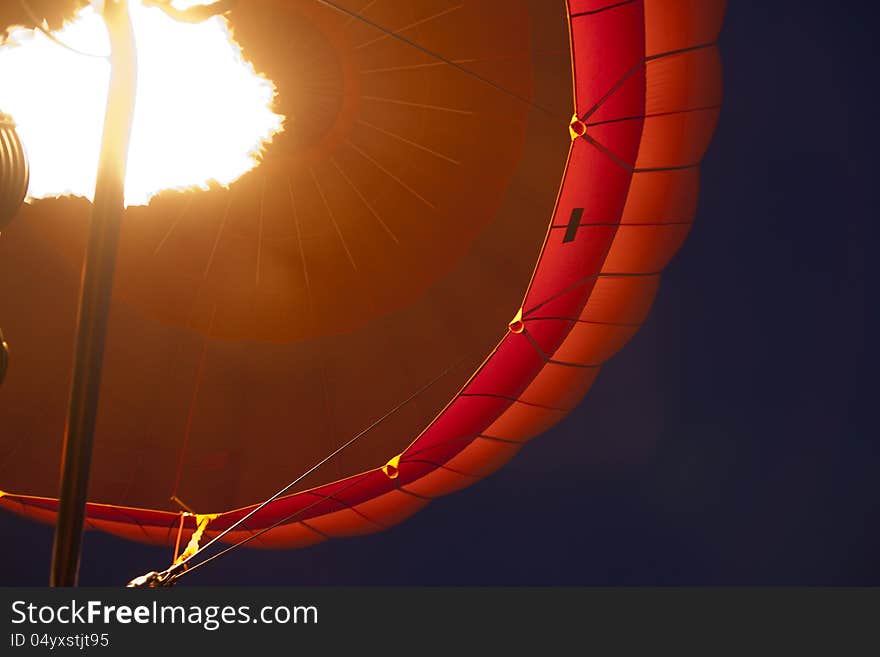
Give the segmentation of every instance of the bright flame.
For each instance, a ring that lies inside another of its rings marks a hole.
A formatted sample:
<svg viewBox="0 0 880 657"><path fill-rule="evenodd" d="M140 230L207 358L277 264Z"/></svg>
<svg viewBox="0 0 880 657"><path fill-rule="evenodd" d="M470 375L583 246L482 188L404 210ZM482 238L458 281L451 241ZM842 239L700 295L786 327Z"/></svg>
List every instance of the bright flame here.
<svg viewBox="0 0 880 657"><path fill-rule="evenodd" d="M138 50L138 88L126 189L127 205L144 205L161 190L206 189L212 181L227 186L258 165L263 148L282 127L284 118L271 110L276 90L272 82L256 72L232 37L227 20L218 16L198 24L175 22L159 9L147 9L138 2L130 3ZM30 199L72 195L93 199L109 77L108 60L78 55L58 45L41 33L22 29L14 31L6 45L0 47L0 108L15 120L31 161ZM75 20L54 34L60 41L81 51L99 54L109 53L109 41L101 17L89 6L78 13ZM197 3L180 0L174 4L185 7Z"/></svg>

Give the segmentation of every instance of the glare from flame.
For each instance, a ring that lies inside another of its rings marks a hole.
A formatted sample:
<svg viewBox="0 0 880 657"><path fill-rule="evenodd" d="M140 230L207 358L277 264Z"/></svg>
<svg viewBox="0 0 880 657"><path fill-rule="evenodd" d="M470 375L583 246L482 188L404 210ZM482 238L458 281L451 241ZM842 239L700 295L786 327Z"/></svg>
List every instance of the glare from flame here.
<svg viewBox="0 0 880 657"><path fill-rule="evenodd" d="M262 150L283 127L284 118L273 111L274 84L256 72L233 39L227 20L218 16L198 24L175 22L158 8L147 9L134 0L131 9L138 50L138 87L126 189L126 205L144 205L162 190L206 189L213 183L227 186L258 165ZM0 49L0 109L13 117L31 160L30 199L73 195L93 199L109 77L109 62L104 59L87 57L63 48L38 31L18 29ZM101 17L89 6L54 35L65 44L82 51L100 54L109 53L109 41Z"/></svg>

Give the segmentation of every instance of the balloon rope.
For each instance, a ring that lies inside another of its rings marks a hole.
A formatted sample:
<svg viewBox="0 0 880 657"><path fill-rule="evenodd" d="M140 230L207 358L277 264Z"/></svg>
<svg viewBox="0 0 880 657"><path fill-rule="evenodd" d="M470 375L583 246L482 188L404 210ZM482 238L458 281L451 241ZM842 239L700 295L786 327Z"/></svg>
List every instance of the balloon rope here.
<svg viewBox="0 0 880 657"><path fill-rule="evenodd" d="M181 511L180 514L180 519L174 551L172 562L176 561L179 555L179 551L185 519L187 515L185 512Z"/></svg>
<svg viewBox="0 0 880 657"><path fill-rule="evenodd" d="M299 483L322 466L369 433L433 386L465 361L463 357L442 372L407 398L313 466L222 532L213 538L196 552L169 570L183 569L190 560L233 531L266 507L287 493ZM206 563L236 547L244 544L281 524L285 523L319 503L330 499L334 495L328 495L276 524L264 529L259 532L211 557L202 563ZM183 573L177 573L174 578L178 577Z"/></svg>
<svg viewBox="0 0 880 657"><path fill-rule="evenodd" d="M534 102L528 98L517 93L497 83L418 43L361 15L357 12L345 8L330 0L315 0L316 2L358 21L375 29L390 37L395 39L485 84L510 97L555 118L562 117L559 113ZM571 117L563 117L566 122Z"/></svg>
<svg viewBox="0 0 880 657"><path fill-rule="evenodd" d="M44 34L48 38L57 45L65 49L78 55L99 59L109 60L109 55L102 55L81 51L63 42L45 28L43 27L41 19L35 14L27 0L19 0L21 6L37 30Z"/></svg>

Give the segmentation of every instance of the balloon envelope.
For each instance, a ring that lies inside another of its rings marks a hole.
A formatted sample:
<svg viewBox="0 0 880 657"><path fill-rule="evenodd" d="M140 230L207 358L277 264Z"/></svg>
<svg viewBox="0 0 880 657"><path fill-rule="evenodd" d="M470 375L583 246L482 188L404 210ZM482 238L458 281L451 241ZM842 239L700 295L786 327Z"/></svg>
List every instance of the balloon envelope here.
<svg viewBox="0 0 880 657"><path fill-rule="evenodd" d="M387 528L441 495L467 486L508 461L524 443L562 419L588 391L602 364L629 340L646 317L663 269L686 237L695 213L700 161L712 135L721 103L720 64L716 45L725 2L710 0L590 0L506 2L425 0L403 3L338 2L344 12L312 0L240 2L228 16L246 55L278 87L276 110L288 120L256 169L227 188L165 194L125 215L106 358L89 505L89 526L152 543L174 541L181 503L201 514L217 514L206 535L218 532L378 420L382 421L226 539L281 522L258 542L267 547L290 547ZM7 508L49 521L54 516L78 291L90 205L68 198L33 202L0 243L0 317L17 357L0 394L0 483Z"/></svg>

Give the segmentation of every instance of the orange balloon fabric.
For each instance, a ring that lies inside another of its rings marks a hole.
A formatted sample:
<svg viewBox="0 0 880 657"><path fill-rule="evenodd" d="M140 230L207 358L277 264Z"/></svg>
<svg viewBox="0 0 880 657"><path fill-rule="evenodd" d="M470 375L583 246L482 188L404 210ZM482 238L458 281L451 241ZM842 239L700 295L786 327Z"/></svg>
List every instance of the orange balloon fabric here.
<svg viewBox="0 0 880 657"><path fill-rule="evenodd" d="M276 108L289 119L258 168L227 189L162 195L145 208L130 208L125 216L106 362L87 523L91 527L139 541L174 544L185 506L213 517L204 536L215 536L375 422L377 426L222 539L234 543L271 526L251 544L271 548L303 547L331 538L379 531L415 513L433 499L468 486L505 464L524 444L561 420L587 393L602 365L627 343L647 317L663 270L682 244L695 217L701 161L719 117L722 95L718 39L725 8L723 0L422 1L390 3L249 0L228 15L245 53L280 89ZM42 521L53 520L88 202L63 199L30 204L0 242L1 316L16 357L0 395L0 489L0 506ZM196 518L183 514L187 535L196 529Z"/></svg>

